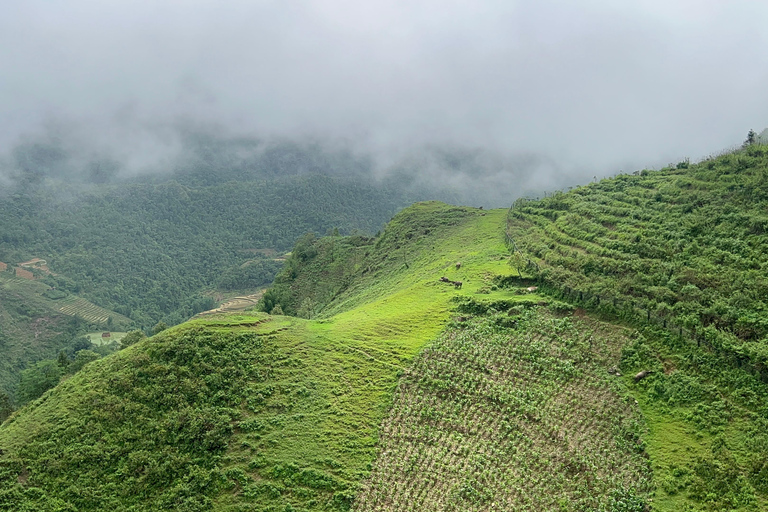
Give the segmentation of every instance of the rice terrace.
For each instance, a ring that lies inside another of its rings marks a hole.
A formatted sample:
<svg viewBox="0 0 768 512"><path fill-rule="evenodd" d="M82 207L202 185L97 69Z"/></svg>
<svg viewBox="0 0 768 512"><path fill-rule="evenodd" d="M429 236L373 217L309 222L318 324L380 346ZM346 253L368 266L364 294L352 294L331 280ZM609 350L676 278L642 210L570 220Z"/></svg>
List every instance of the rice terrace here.
<svg viewBox="0 0 768 512"><path fill-rule="evenodd" d="M125 324L130 323L130 319L116 313L100 307L82 298L71 295L59 301L58 311L69 316L78 316L91 323L98 324L106 324L109 318L112 317L113 321Z"/></svg>

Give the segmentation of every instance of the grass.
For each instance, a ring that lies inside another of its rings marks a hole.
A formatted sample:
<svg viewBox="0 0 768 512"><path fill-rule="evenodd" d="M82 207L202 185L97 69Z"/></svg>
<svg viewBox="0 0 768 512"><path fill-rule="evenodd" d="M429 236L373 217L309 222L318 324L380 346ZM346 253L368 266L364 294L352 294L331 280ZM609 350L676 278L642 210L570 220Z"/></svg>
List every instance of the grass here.
<svg viewBox="0 0 768 512"><path fill-rule="evenodd" d="M125 332L118 332L110 331L110 337L106 338L102 337L103 332L107 331L100 331L85 334L84 336L88 338L93 345L98 346L109 345L113 343L118 343L129 333Z"/></svg>
<svg viewBox="0 0 768 512"><path fill-rule="evenodd" d="M616 363L624 334L618 329L595 329L594 322L557 318L540 307L513 318L504 313L458 322L418 357L400 380L392 408L382 427L381 454L355 505L355 511L522 510L613 510L618 498L634 505L626 510L642 510L650 489L650 474L641 439L644 431L638 408L610 381L605 366Z"/></svg>
<svg viewBox="0 0 768 512"><path fill-rule="evenodd" d="M592 319L579 310L565 318L566 305L502 284L497 277L514 275L503 238L507 212L460 208L432 202L416 204L397 215L377 240L324 239L299 244L286 263L278 299L311 318L245 312L202 316L90 364L0 426L0 508L47 510L216 510L220 511L437 510L641 510L652 497L655 510L755 510L764 505L757 454L768 444L756 410L763 396L733 368L719 378L733 386L719 389L716 378L694 368L716 368L715 356L652 332L641 333ZM636 384L630 375L643 367L657 372ZM719 404L734 396L731 412L725 415ZM442 276L464 283L460 289L440 281ZM531 307L539 302L552 302L551 312ZM609 367L621 367L624 377L610 376Z"/></svg>
<svg viewBox="0 0 768 512"><path fill-rule="evenodd" d="M196 496L189 510L213 508L217 510L347 510L361 482L369 473L377 453L379 427L391 403L398 378L423 347L437 336L451 316L451 298L472 295L483 300L523 298L507 290L486 290L495 274L508 274L502 228L506 212L457 209L436 202L415 205L396 218L385 233L385 242L369 257L376 262L376 274L358 274L349 289L337 297L327 313L313 320L258 314L214 315L196 319L87 366L79 373L14 416L0 431L7 473L3 486L7 496L28 496L33 488L42 496L38 503L70 503L82 510L125 507L164 502L188 491ZM162 426L169 411L188 410L191 406L206 424L219 425L222 417L230 417L231 433L215 434L226 441L196 463L197 451ZM147 461L126 487L143 501L124 496L116 502L107 490L128 452L147 452ZM75 499L44 460L54 460L93 487L87 496ZM431 226L431 233L412 241L407 267L398 256L391 256L389 243L401 234L404 238L414 225ZM112 432L98 442L100 452L115 455L98 463L89 447L93 431ZM172 479L161 488L150 484L155 465L172 464L163 480ZM192 473L213 484L195 494L187 475ZM438 281L442 274L465 283L461 291ZM188 366L204 354L210 354L203 367ZM87 404L108 402L112 406L96 412ZM175 461L156 458L176 453L188 454ZM25 484L17 483L18 472L26 468ZM231 391L217 399L223 381ZM80 434L74 425L92 425ZM45 443L54 437L58 439L56 446Z"/></svg>

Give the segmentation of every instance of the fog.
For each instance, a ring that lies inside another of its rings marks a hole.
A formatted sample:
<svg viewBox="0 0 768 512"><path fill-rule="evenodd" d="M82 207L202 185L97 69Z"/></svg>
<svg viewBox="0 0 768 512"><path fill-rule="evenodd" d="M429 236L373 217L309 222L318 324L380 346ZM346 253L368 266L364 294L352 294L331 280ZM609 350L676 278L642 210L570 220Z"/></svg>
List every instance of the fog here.
<svg viewBox="0 0 768 512"><path fill-rule="evenodd" d="M397 174L499 194L501 186L510 191L554 189L624 171L657 167L688 157L696 159L740 143L750 128L760 131L768 125L768 4L750 1L681 0L625 2L567 1L352 0L257 1L147 0L71 1L5 0L0 33L0 188L19 167L42 164L24 159L26 147L45 145L52 173L120 176L168 172L189 158L191 131L213 135L219 140L251 140L262 149L275 141L296 140L354 154L378 176Z"/></svg>

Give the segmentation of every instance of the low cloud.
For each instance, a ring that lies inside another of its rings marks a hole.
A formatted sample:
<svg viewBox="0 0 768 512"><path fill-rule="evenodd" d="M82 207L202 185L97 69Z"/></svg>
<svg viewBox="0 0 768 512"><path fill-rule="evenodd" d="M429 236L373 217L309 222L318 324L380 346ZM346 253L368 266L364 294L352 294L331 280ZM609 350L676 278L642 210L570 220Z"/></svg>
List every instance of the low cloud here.
<svg viewBox="0 0 768 512"><path fill-rule="evenodd" d="M466 1L366 2L311 0L301 2L172 0L160 3L142 0L95 3L78 0L62 3L10 0L0 21L0 151L5 178L19 165L49 165L67 172L124 175L167 172L189 157L189 132L215 133L220 139L320 141L330 147L347 147L381 175L411 169L419 180L494 190L512 176L514 190L560 188L568 182L700 157L741 142L750 128L760 131L768 124L768 37L762 23L768 16L768 6L748 1L653 0L610 6L598 1ZM57 149L40 162L22 161L24 149L39 142Z"/></svg>

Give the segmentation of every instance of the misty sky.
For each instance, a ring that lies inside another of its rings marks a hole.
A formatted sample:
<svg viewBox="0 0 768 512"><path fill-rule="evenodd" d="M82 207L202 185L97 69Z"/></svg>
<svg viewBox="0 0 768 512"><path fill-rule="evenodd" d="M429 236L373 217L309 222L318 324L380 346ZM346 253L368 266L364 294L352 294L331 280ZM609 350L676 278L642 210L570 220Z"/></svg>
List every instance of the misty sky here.
<svg viewBox="0 0 768 512"><path fill-rule="evenodd" d="M4 0L0 25L0 154L26 138L58 131L98 151L112 152L136 168L156 168L178 148L175 131L178 126L212 126L231 134L314 136L340 140L391 159L425 145L451 145L485 149L507 155L541 155L562 169L600 175L666 164L687 156L696 159L741 142L750 128L761 131L768 123L768 2L729 0L571 1L351 0L260 1L256 0Z"/></svg>

